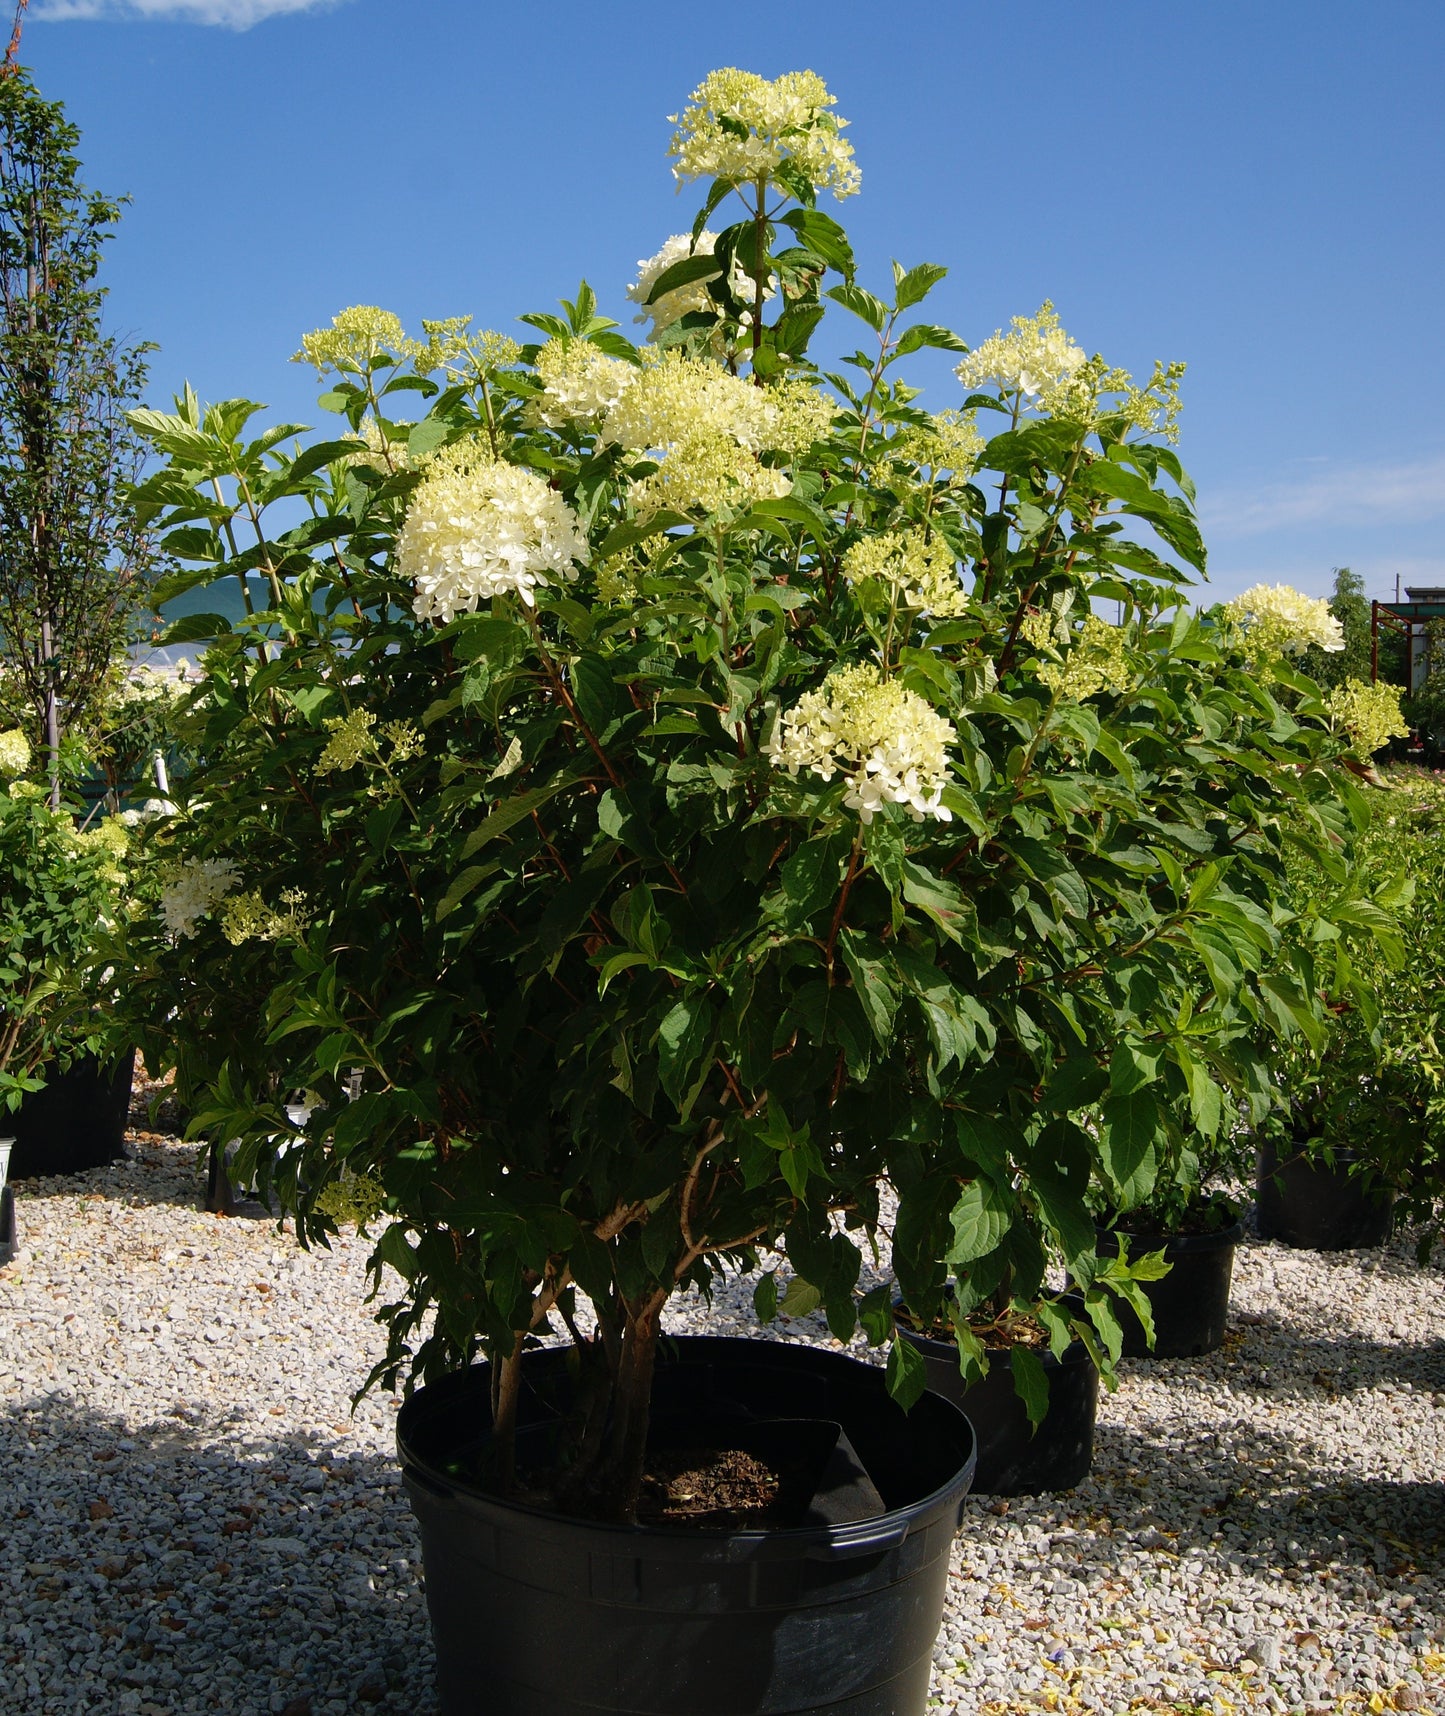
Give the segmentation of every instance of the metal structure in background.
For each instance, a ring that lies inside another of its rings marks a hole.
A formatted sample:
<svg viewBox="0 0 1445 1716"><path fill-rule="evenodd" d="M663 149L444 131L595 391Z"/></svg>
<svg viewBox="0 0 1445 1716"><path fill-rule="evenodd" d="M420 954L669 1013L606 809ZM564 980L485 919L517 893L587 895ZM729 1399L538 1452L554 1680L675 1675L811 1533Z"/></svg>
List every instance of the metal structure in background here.
<svg viewBox="0 0 1445 1716"><path fill-rule="evenodd" d="M1407 671L1406 691L1411 694L1418 689L1429 671L1427 624L1433 620L1445 620L1445 587L1407 587L1404 601L1384 602L1373 600L1371 604L1371 681L1377 682L1380 626L1396 632L1406 639Z"/></svg>

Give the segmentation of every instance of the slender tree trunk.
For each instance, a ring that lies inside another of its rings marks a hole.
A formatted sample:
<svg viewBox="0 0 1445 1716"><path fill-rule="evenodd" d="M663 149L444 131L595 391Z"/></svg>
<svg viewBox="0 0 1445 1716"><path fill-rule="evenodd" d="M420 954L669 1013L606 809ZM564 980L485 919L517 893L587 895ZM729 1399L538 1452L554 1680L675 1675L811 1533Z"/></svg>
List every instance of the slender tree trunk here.
<svg viewBox="0 0 1445 1716"><path fill-rule="evenodd" d="M51 619L48 613L42 620L41 638L45 681L44 720L51 808L58 811L60 803L60 734L59 711L53 655L54 631Z"/></svg>
<svg viewBox="0 0 1445 1716"><path fill-rule="evenodd" d="M668 1294L660 1290L652 1293L629 1323L623 1337L621 1361L615 1387L613 1428L599 1495L607 1516L626 1522L634 1521L643 1478L661 1313Z"/></svg>

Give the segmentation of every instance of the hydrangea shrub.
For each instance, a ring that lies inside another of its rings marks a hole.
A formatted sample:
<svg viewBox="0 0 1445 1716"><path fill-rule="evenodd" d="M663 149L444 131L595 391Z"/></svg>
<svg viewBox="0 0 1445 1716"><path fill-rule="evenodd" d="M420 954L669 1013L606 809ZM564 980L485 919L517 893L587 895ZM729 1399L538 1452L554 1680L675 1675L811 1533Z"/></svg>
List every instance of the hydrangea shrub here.
<svg viewBox="0 0 1445 1716"><path fill-rule="evenodd" d="M583 288L522 347L448 320L413 340L381 310L353 309L303 342L341 427L294 450L295 429L253 431L244 401L135 416L165 463L138 496L180 565L167 590L258 574L270 597L240 622L185 620L177 635L207 638L205 760L176 816L154 833L185 892L128 925L129 1001L149 1058L170 1052L206 1128L243 1141L242 1168L273 1177L307 1242L323 1242L341 1214L375 1223L374 1279L390 1346L375 1378L423 1377L490 1355L501 1484L524 1342L547 1329L572 1335L591 1403L557 1503L626 1517L636 1493L660 1316L670 1296L781 1249L756 1286L761 1317L823 1308L835 1335L891 1339L890 1292L857 1292L863 1255L884 1231L910 1315L931 1320L956 1274L965 1311L989 1303L1034 1308L1056 1344L1086 1338L1107 1370L1120 1345L1116 1299L1141 1297L1126 1269L1095 1258L1091 1188L1125 1208L1145 1196L1189 1127L1214 1136L1237 1104L1271 1100L1260 1031L1315 1032L1321 1012L1313 935L1354 887L1342 854L1360 803L1331 760L1343 748L1311 683L1228 614L1192 615L1182 588L1204 566L1190 483L1172 447L1180 366L1160 364L1142 386L1072 343L1049 305L977 349L919 313L944 268L896 266L884 298L859 283L845 232L816 202L858 190L859 169L818 79L712 75L676 120L674 172L710 183L691 238L642 266L657 342L635 349ZM903 373L925 347L958 354L961 392L931 414ZM1288 839L1306 846L1327 883L1306 925L1279 887ZM862 343L827 375L807 355L823 314L847 319ZM1085 1292L1081 1316L1052 1301L1048 1264L1065 1261ZM911 1348L891 1346L889 1380L905 1402L923 1386ZM987 1361L966 1316L956 1324L962 1363ZM715 233L705 223L736 197L742 216Z"/></svg>

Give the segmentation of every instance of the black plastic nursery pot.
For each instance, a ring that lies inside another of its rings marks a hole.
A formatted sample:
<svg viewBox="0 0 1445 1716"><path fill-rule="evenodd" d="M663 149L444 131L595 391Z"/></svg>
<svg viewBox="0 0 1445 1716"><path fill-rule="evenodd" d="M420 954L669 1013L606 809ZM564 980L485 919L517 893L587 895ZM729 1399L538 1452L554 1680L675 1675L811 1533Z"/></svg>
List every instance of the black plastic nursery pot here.
<svg viewBox="0 0 1445 1716"><path fill-rule="evenodd" d="M13 1191L7 1184L0 1193L0 1267L12 1261L18 1249L18 1238Z"/></svg>
<svg viewBox="0 0 1445 1716"><path fill-rule="evenodd" d="M1361 1159L1357 1153L1336 1150L1334 1167L1300 1149L1282 1159L1272 1141L1260 1145L1257 1172L1257 1226L1262 1239L1276 1239L1295 1248L1331 1251L1377 1247L1389 1238L1393 1223L1393 1195L1386 1189L1374 1187L1350 1170Z"/></svg>
<svg viewBox="0 0 1445 1716"><path fill-rule="evenodd" d="M122 1159L135 1059L133 1048L113 1063L102 1063L89 1056L76 1061L67 1071L47 1068L45 1088L26 1096L17 1111L4 1122L16 1140L10 1163L11 1179L74 1174Z"/></svg>
<svg viewBox="0 0 1445 1716"><path fill-rule="evenodd" d="M1123 1232L1100 1227L1098 1248L1101 1255L1117 1256L1117 1238L1124 1237L1130 1259L1162 1250L1171 1272L1158 1280L1139 1283L1154 1315L1155 1346L1149 1349L1142 1323L1128 1304L1118 1299L1112 1304L1123 1330L1123 1356L1138 1358L1196 1357L1218 1350L1224 1342L1235 1252L1243 1237L1243 1225L1237 1222L1224 1229L1208 1233L1171 1235Z"/></svg>
<svg viewBox="0 0 1445 1716"><path fill-rule="evenodd" d="M1060 1361L1045 1349L1040 1355L1049 1387L1048 1409L1036 1433L1032 1430L1026 1409L1014 1384L1010 1355L995 1354L987 1377L967 1385L960 1371L958 1349L953 1340L922 1336L900 1325L897 1333L917 1349L925 1361L928 1388L958 1406L968 1418L977 1439L977 1460L972 1493L1006 1496L1038 1494L1074 1488L1091 1470L1098 1397L1099 1374L1083 1342L1075 1342Z"/></svg>
<svg viewBox="0 0 1445 1716"><path fill-rule="evenodd" d="M858 1460L850 1469L884 1511L831 1524L825 1486L801 1523L783 1529L735 1531L602 1524L567 1518L491 1495L449 1471L486 1444L490 1425L489 1366L473 1367L416 1392L398 1416L398 1450L421 1538L443 1716L920 1716L927 1697L932 1650L941 1622L950 1551L974 1468L974 1433L955 1405L926 1393L907 1415L888 1397L882 1371L842 1355L789 1343L698 1336L664 1342L653 1390L653 1427L687 1425L725 1441L783 1420L823 1421ZM555 1422L567 1375L567 1349L549 1348L526 1357L518 1438Z"/></svg>

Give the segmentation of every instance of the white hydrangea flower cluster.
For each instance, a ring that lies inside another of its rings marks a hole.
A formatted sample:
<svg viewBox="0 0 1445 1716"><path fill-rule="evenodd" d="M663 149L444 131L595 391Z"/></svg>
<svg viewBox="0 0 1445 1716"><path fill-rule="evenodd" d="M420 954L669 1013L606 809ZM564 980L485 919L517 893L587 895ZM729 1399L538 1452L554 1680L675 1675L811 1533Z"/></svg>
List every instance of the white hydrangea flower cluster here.
<svg viewBox="0 0 1445 1716"><path fill-rule="evenodd" d="M631 496L641 516L667 509L685 513L709 513L787 494L792 486L786 472L761 465L757 456L765 450L799 453L826 431L835 407L820 391L794 379L764 389L729 373L719 364L674 349L646 355L634 382L604 419L599 438L658 461L659 470L636 485Z"/></svg>
<svg viewBox="0 0 1445 1716"><path fill-rule="evenodd" d="M773 81L733 67L713 71L695 91L682 114L670 116L677 127L669 151L676 163L672 171L680 184L702 177L754 182L771 180L785 160L817 190L829 189L840 200L859 191L862 179L850 144L840 135L847 123L828 111L836 104L822 80L810 71L789 73Z"/></svg>
<svg viewBox="0 0 1445 1716"><path fill-rule="evenodd" d="M210 914L219 901L237 885L237 873L230 861L222 859L187 860L163 889L160 901L160 911L168 932L178 938L194 936L201 920Z"/></svg>
<svg viewBox="0 0 1445 1716"><path fill-rule="evenodd" d="M1255 585L1224 605L1225 616L1244 631L1251 656L1255 661L1274 654L1300 654L1313 645L1330 654L1344 649L1344 630L1324 599L1311 598L1287 585Z"/></svg>
<svg viewBox="0 0 1445 1716"><path fill-rule="evenodd" d="M922 698L893 680L885 680L876 665L865 663L838 670L827 678L820 690L804 694L796 706L784 713L764 750L774 765L795 776L804 767L827 782L841 772L849 786L843 802L867 824L885 804L900 804L913 821L953 819L940 797L949 780L946 747L957 738L955 727Z"/></svg>
<svg viewBox="0 0 1445 1716"><path fill-rule="evenodd" d="M78 830L73 837L76 848L82 852L99 858L98 870L103 879L116 886L123 886L127 880L124 862L129 857L130 843L126 824L120 817L109 816L93 828Z"/></svg>
<svg viewBox="0 0 1445 1716"><path fill-rule="evenodd" d="M450 447L431 461L412 497L396 549L398 570L415 585L414 611L419 619L434 619L445 624L496 595L513 593L532 606L536 586L577 578L576 562L585 561L588 543L575 512L540 474L525 468L494 461L485 440L474 437Z"/></svg>
<svg viewBox="0 0 1445 1716"><path fill-rule="evenodd" d="M672 235L654 256L639 261L637 279L627 290L627 296L643 308L633 319L639 323L652 321L648 338L655 341L661 333L690 313L706 311L716 308L708 290L709 282L720 277L722 270L666 292L654 304L647 301L656 282L667 269L691 255L712 255L719 235L705 229L694 242L691 234ZM755 290L754 283L735 262L729 278L734 297L752 303ZM765 289L765 301L775 295L771 286Z"/></svg>
<svg viewBox="0 0 1445 1716"><path fill-rule="evenodd" d="M491 330L470 331L471 315L437 320L423 320L422 326L428 342L416 359L417 369L427 374L443 369L451 380L465 380L516 365L521 357L521 346L508 336Z"/></svg>
<svg viewBox="0 0 1445 1716"><path fill-rule="evenodd" d="M985 438L978 428L974 413L950 409L931 415L926 424L908 425L886 444L889 451L936 473L946 471L958 476L968 476L985 446Z"/></svg>
<svg viewBox="0 0 1445 1716"><path fill-rule="evenodd" d="M422 357L428 347L406 336L400 319L392 312L373 306L353 306L339 313L328 328L314 331L303 336L300 349L290 361L310 363L321 373L333 368L342 372L367 372L374 357L387 356L401 363Z"/></svg>
<svg viewBox="0 0 1445 1716"><path fill-rule="evenodd" d="M954 551L941 536L913 527L903 531L863 537L844 553L843 572L852 583L875 578L889 587L904 606L942 618L955 617L968 611L968 598L958 576Z"/></svg>
<svg viewBox="0 0 1445 1716"><path fill-rule="evenodd" d="M638 374L634 365L607 355L588 340L551 338L540 350L535 368L544 390L531 404L535 420L557 429L574 422L587 422L603 416L620 401Z"/></svg>
<svg viewBox="0 0 1445 1716"><path fill-rule="evenodd" d="M269 905L257 890L247 891L230 897L221 909L220 917L223 934L231 945L238 946L248 940L277 941L288 938L301 939L312 918L306 907L306 896L301 889L286 889L281 896L284 910L278 910Z"/></svg>
<svg viewBox="0 0 1445 1716"><path fill-rule="evenodd" d="M999 330L956 365L955 373L966 389L972 390L991 385L1006 393L1018 393L1033 399L1044 397L1064 383L1087 362L1086 354L1061 327L1052 303L1046 301L1035 317L1013 317L1009 334Z"/></svg>
<svg viewBox="0 0 1445 1716"><path fill-rule="evenodd" d="M29 741L23 731L17 728L0 732L0 776L8 780L14 780L24 775L31 766L32 750Z"/></svg>
<svg viewBox="0 0 1445 1716"><path fill-rule="evenodd" d="M1333 721L1349 735L1351 751L1362 760L1368 761L1394 737L1408 737L1410 729L1404 721L1400 706L1401 688L1387 683L1368 683L1352 678L1327 693L1323 702Z"/></svg>
<svg viewBox="0 0 1445 1716"><path fill-rule="evenodd" d="M174 667L137 663L127 669L122 687L122 696L127 701L133 700L143 703L169 702L184 696L190 688L186 664L183 660Z"/></svg>
<svg viewBox="0 0 1445 1716"><path fill-rule="evenodd" d="M1061 660L1043 662L1038 669L1040 679L1062 698L1078 702L1105 690L1121 695L1131 688L1135 676L1128 657L1126 636L1122 628L1089 613L1077 634L1072 634ZM1020 635L1039 647L1051 648L1057 636L1049 616L1030 616L1020 628Z"/></svg>

